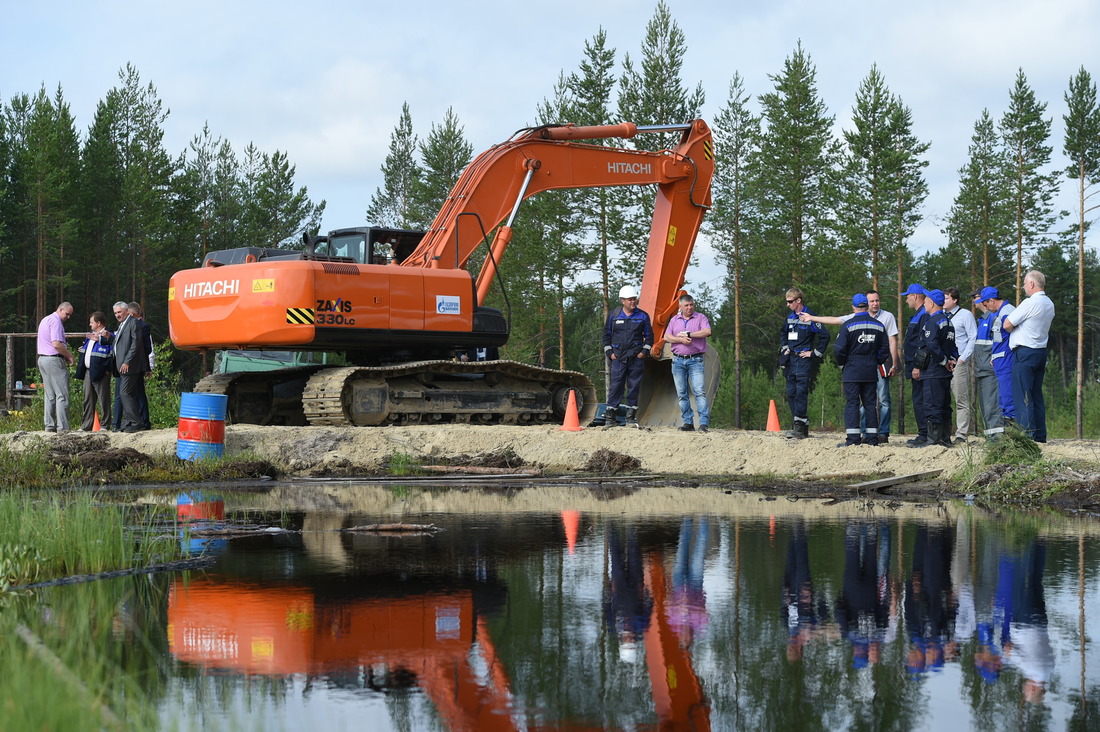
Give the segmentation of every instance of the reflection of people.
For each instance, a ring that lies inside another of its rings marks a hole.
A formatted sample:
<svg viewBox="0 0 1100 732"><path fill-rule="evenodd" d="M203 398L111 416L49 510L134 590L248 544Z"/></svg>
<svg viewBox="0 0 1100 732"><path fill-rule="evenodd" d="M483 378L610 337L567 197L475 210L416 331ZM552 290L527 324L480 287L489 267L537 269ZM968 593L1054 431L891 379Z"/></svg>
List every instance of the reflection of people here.
<svg viewBox="0 0 1100 732"><path fill-rule="evenodd" d="M633 644L641 640L649 624L653 601L646 589L642 554L634 527L617 525L608 527L607 536L610 578L605 586L604 603L605 616L609 629L618 635L621 647L629 653L634 648Z"/></svg>
<svg viewBox="0 0 1100 732"><path fill-rule="evenodd" d="M632 286L628 285L621 288L619 294L621 307L610 312L604 331L602 340L604 352L611 360L607 408L603 418L609 427L617 426L617 413L625 392L625 419L627 426L638 426L636 414L641 383L644 370L644 360L652 348L654 338L649 314L637 308L639 292Z"/></svg>
<svg viewBox="0 0 1100 732"><path fill-rule="evenodd" d="M1012 589L1013 599L1013 611L1008 619L1011 643L1006 648L1006 658L1024 675L1023 696L1028 703L1041 703L1054 668L1054 656L1050 641L1043 589L1043 578L1046 554L1046 544L1040 541L1033 541L1019 560Z"/></svg>
<svg viewBox="0 0 1100 732"><path fill-rule="evenodd" d="M885 326L868 313L868 299L864 294L858 293L852 297L853 316L841 326L834 348L834 355L842 370L841 378L846 403L844 413L846 433L846 441L839 446L863 445L878 446L879 411L877 404L877 383L880 376L880 367L889 363L891 359L888 339ZM861 430L860 419L862 411L866 426ZM867 436L860 435L864 429Z"/></svg>
<svg viewBox="0 0 1100 732"><path fill-rule="evenodd" d="M687 517L682 520L672 580L673 590L667 608L667 614L670 625L684 643L690 643L696 635L705 629L708 621L703 583L704 565L708 540L708 520L706 516L695 519Z"/></svg>
<svg viewBox="0 0 1100 732"><path fill-rule="evenodd" d="M912 675L942 668L948 655L954 655L953 649L948 646L948 629L953 622L954 606L950 580L951 546L947 534L943 530L922 525L918 528L912 551L912 570L905 592L905 622L910 645L905 664Z"/></svg>
<svg viewBox="0 0 1100 732"><path fill-rule="evenodd" d="M106 317L104 313L97 311L90 316L89 323L90 329L79 351L81 357L77 366L76 378L83 381L84 391L81 431L90 431L94 429L97 408L101 416L101 426L110 429L111 387L111 376L114 370L114 361L112 351L113 335L106 328Z"/></svg>
<svg viewBox="0 0 1100 732"><path fill-rule="evenodd" d="M845 564L842 591L836 602L836 620L841 633L852 645L853 666L858 669L877 662L889 619L887 596L884 590L886 575L880 576L879 527L867 522L850 521L845 531Z"/></svg>
<svg viewBox="0 0 1100 732"><path fill-rule="evenodd" d="M64 324L72 314L74 309L69 302L61 302L55 311L41 320L37 332L37 363L42 379L45 394L44 417L44 430L51 432L63 432L69 430L68 406L69 390L69 367L75 360L66 343Z"/></svg>
<svg viewBox="0 0 1100 732"><path fill-rule="evenodd" d="M663 338L671 344L673 356L671 368L683 419L682 431L694 431L707 432L709 423L709 407L706 393L703 355L707 349L706 339L711 333L710 321L704 314L696 312L694 299L686 293L679 298L679 312L671 318ZM700 424L695 429L689 394L694 396Z"/></svg>
<svg viewBox="0 0 1100 732"><path fill-rule="evenodd" d="M793 535L788 546L786 566L783 578L782 595L783 610L788 631L787 656L788 662L802 659L804 646L818 628L826 613L824 599L815 600L810 566L808 536L804 523L800 520L795 526Z"/></svg>
<svg viewBox="0 0 1100 732"><path fill-rule="evenodd" d="M808 399L816 380L817 371L829 342L829 333L821 324L801 321L800 314L804 312L813 315L805 306L803 292L797 288L791 288L786 293L786 302L790 311L787 316L781 334L779 365L785 375L787 400L792 416L792 430L788 436L798 439L808 438L809 434Z"/></svg>
<svg viewBox="0 0 1100 732"><path fill-rule="evenodd" d="M1024 289L1028 296L1013 312L1004 319L1004 329L1010 333L1010 346L1016 358L1012 368L1012 387L1018 425L1036 442L1046 443L1047 439L1045 404L1042 390L1046 367L1048 335L1055 313L1054 305L1045 292L1045 274L1033 269L1024 277Z"/></svg>

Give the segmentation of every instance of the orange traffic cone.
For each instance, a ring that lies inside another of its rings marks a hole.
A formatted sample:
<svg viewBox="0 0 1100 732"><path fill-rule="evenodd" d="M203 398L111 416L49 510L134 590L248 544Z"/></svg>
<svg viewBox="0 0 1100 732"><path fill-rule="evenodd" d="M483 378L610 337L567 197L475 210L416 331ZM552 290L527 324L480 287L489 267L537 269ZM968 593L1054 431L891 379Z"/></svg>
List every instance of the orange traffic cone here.
<svg viewBox="0 0 1100 732"><path fill-rule="evenodd" d="M101 424L98 416L98 412L96 412L94 418L94 423L92 431L101 431Z"/></svg>
<svg viewBox="0 0 1100 732"><path fill-rule="evenodd" d="M579 425L578 407L577 407L575 390L571 389L569 393L566 415L562 426L558 431L580 431L584 429Z"/></svg>
<svg viewBox="0 0 1100 732"><path fill-rule="evenodd" d="M580 511L574 510L562 510L561 514L567 541L568 551L570 555L574 554L579 529Z"/></svg>
<svg viewBox="0 0 1100 732"><path fill-rule="evenodd" d="M779 432L781 429L777 413L775 400L774 399L770 401L769 413L767 422L766 431L773 432Z"/></svg>

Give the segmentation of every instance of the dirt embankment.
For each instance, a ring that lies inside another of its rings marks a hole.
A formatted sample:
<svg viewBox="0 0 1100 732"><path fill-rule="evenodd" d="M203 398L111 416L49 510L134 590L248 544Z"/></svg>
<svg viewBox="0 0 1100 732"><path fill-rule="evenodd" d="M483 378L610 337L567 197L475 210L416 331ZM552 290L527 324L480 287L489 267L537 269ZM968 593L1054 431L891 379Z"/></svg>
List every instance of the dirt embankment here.
<svg viewBox="0 0 1100 732"><path fill-rule="evenodd" d="M907 448L902 436L881 447L837 447L842 437L833 433L815 433L807 440L790 440L781 433L713 429L708 434L684 432L669 427L639 430L624 428L589 428L576 433L552 427L521 427L456 425L367 428L281 427L233 425L226 428L225 455L268 460L288 476L367 475L383 469L395 459L420 464L463 462L464 458L494 454L514 455L522 465L541 469L545 474L589 471L594 454L626 456L635 460L619 459L610 471L626 469L669 476L697 476L736 482L750 478L773 478L777 480L851 482L864 477L905 475L940 469L946 479L971 462L981 462L980 439L960 447ZM175 455L176 430L156 430L134 434L72 433L60 436L38 431L0 435L0 444L16 451L36 442L108 438L110 448L131 448L145 455ZM1042 446L1044 458L1100 464L1100 441L1057 440Z"/></svg>

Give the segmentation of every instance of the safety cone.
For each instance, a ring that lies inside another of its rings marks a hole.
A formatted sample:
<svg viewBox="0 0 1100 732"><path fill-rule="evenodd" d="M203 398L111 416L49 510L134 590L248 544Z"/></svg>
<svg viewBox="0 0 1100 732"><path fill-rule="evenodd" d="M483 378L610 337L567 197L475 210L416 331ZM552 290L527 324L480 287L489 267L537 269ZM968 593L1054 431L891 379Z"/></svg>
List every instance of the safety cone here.
<svg viewBox="0 0 1100 732"><path fill-rule="evenodd" d="M561 514L567 542L568 551L570 555L574 554L579 529L580 511L574 510L562 510Z"/></svg>
<svg viewBox="0 0 1100 732"><path fill-rule="evenodd" d="M558 431L582 431L583 429L579 424L579 417L575 390L571 389L569 393L566 414L563 424Z"/></svg>
<svg viewBox="0 0 1100 732"><path fill-rule="evenodd" d="M98 415L97 411L94 416L94 423L92 431L101 431L101 424Z"/></svg>
<svg viewBox="0 0 1100 732"><path fill-rule="evenodd" d="M766 431L773 432L779 432L781 429L777 413L775 400L774 399L770 401L769 412L766 429Z"/></svg>

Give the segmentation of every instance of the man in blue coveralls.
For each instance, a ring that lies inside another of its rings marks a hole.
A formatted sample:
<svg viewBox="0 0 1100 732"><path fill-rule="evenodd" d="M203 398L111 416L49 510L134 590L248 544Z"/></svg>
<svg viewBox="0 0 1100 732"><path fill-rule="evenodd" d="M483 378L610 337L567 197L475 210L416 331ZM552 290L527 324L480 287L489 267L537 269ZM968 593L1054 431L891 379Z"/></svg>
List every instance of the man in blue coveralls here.
<svg viewBox="0 0 1100 732"><path fill-rule="evenodd" d="M869 314L867 296L858 292L852 299L853 317L843 323L834 346L834 357L842 369L842 382L846 402L845 415L846 441L839 446L863 445L878 446L879 411L877 407L877 384L881 367L893 362L885 326ZM861 405L866 416L866 437L861 437L860 418Z"/></svg>
<svg viewBox="0 0 1100 732"><path fill-rule="evenodd" d="M621 288L619 293L621 307L610 312L604 331L602 341L605 354L611 359L608 401L604 418L606 426L617 427L617 413L625 392L625 422L627 426L639 427L636 415L641 382L644 370L644 360L652 348L654 337L649 315L638 308L638 291L632 286L628 285Z"/></svg>
<svg viewBox="0 0 1100 732"><path fill-rule="evenodd" d="M780 366L784 373L786 381L786 395L793 419L792 430L788 436L799 440L809 436L808 398L813 388L819 366L829 342L829 332L819 323L800 321L799 314L804 311L813 315L805 306L802 290L792 287L786 293L786 302L790 311L781 334L780 357Z"/></svg>

